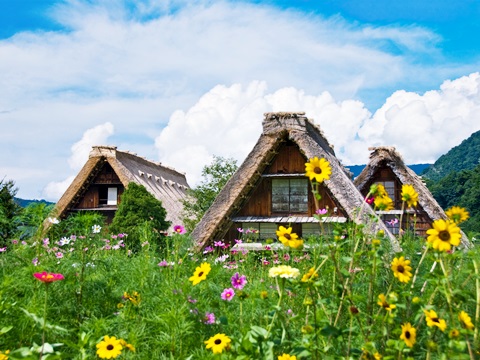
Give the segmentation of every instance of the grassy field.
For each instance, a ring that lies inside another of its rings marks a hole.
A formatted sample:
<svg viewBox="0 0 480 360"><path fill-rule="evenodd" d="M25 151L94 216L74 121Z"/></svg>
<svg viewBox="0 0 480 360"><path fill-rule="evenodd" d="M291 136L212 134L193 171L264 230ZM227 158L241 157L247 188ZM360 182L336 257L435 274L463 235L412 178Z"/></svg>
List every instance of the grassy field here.
<svg viewBox="0 0 480 360"><path fill-rule="evenodd" d="M294 248L277 242L275 249L266 243L263 251L237 251L220 242L200 253L192 253L189 235L175 233L154 244L146 231L140 251L133 253L126 245L127 234L110 234L90 223L71 234L60 234L45 238L38 236L22 240L11 240L7 247L0 250L0 359L84 359L107 358L134 359L472 359L479 356L478 322L480 314L479 254L476 247L468 251L452 247L450 251L434 249L435 242L406 233L401 239L402 253L393 253L387 240L381 233L373 237L363 234L362 227L348 222L335 228L332 234L305 239L302 247ZM247 233L239 233L239 242L248 243Z"/></svg>

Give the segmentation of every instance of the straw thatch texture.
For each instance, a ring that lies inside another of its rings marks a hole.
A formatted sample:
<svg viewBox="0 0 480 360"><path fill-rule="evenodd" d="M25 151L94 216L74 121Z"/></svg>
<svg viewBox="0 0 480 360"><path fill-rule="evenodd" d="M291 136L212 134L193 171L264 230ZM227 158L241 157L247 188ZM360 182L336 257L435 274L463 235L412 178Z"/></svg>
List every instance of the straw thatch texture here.
<svg viewBox="0 0 480 360"><path fill-rule="evenodd" d="M435 199L422 180L415 172L405 165L403 158L395 148L396 147L382 146L369 148L371 151L369 162L357 178L353 182L362 193L368 191L371 181L375 174L378 168L385 166L391 169L401 184L409 184L413 186L418 193L418 203L425 211L432 221L439 219L448 219L444 211ZM462 231L462 245L470 247L473 245Z"/></svg>
<svg viewBox="0 0 480 360"><path fill-rule="evenodd" d="M160 163L150 161L127 151L119 151L115 146L94 146L86 163L63 195L57 203L54 211L57 217L64 217L79 198L83 196L93 180L104 164L108 162L125 188L130 182L134 182L145 187L154 197L161 201L163 206L167 212L167 220L172 222L172 225L182 224L181 213L183 209L182 201L185 197L188 186L185 175L175 170Z"/></svg>
<svg viewBox="0 0 480 360"><path fill-rule="evenodd" d="M372 218L379 220L369 206L365 206L362 196L351 180L349 174L336 157L333 149L324 136L319 127L315 125L301 113L267 113L263 122L263 132L253 149L219 194L212 205L192 233L196 248L200 249L210 244L215 240L221 240L232 223L232 218L245 203L252 188L256 185L266 168L272 161L275 156L280 145L287 139L296 143L306 158L323 157L329 161L332 168L332 172L330 180L325 181L325 186L347 212L349 219L366 225L367 232L376 233L382 229L389 237L394 251L400 250L397 240L387 229L382 221L372 221Z"/></svg>

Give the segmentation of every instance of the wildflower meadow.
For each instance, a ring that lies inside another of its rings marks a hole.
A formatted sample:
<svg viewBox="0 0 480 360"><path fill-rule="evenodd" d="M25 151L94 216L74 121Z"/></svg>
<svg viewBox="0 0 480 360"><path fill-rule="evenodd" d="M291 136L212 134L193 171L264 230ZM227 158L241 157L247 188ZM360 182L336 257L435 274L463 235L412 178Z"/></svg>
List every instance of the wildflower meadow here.
<svg viewBox="0 0 480 360"><path fill-rule="evenodd" d="M328 233L301 239L288 225L279 227L274 243L264 243L261 251L248 251L249 232L239 228L236 244L227 244L220 240L198 251L182 226L178 225L160 243L145 233L140 249L129 249L128 234L111 234L103 222L84 222L70 234L54 230L62 224L52 218L48 239L40 232L28 239L13 239L0 253L0 360L11 359L314 359L475 359L480 357L480 340L478 334L480 311L480 256L474 242L471 248L461 248L460 226L469 214L462 208L455 207L446 212L450 219L436 220L423 238L409 230L401 231L399 238L402 252L394 252L385 233L368 234L362 225L352 222L338 223ZM328 178L330 169L325 159L312 159L306 166L306 175L311 179L313 192ZM364 205L388 209L392 201L381 185L373 185ZM405 185L401 195L405 208L417 206L418 195L412 186ZM315 217L328 216L328 210L319 208Z"/></svg>

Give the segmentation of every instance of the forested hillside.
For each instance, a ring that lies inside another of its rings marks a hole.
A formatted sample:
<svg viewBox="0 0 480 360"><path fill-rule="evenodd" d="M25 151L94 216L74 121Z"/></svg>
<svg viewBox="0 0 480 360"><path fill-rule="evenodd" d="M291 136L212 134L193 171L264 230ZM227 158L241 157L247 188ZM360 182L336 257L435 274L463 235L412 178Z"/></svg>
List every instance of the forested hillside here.
<svg viewBox="0 0 480 360"><path fill-rule="evenodd" d="M468 233L475 235L480 234L480 130L465 140L459 145L453 148L448 152L440 157L433 165L425 170L422 175L435 198L444 209L454 206L459 206L464 207L470 212L470 219L461 226Z"/></svg>
<svg viewBox="0 0 480 360"><path fill-rule="evenodd" d="M448 152L440 157L435 163L423 171L422 176L431 180L437 181L453 172L458 172L462 170L471 170L480 164L480 131L477 131L459 145L453 148Z"/></svg>

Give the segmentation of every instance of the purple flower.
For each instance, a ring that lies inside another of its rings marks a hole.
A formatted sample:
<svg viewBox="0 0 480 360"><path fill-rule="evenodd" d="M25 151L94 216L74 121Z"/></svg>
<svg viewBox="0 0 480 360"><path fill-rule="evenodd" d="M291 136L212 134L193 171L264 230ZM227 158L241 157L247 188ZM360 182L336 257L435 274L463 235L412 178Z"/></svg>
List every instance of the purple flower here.
<svg viewBox="0 0 480 360"><path fill-rule="evenodd" d="M0 248L0 252L6 252L7 248L8 247L2 247L4 248Z"/></svg>
<svg viewBox="0 0 480 360"><path fill-rule="evenodd" d="M185 228L183 226L179 225L175 225L173 229L175 233L181 234L185 234L186 232Z"/></svg>
<svg viewBox="0 0 480 360"><path fill-rule="evenodd" d="M195 303L199 300L194 299L189 296L188 297L187 301L191 303Z"/></svg>
<svg viewBox="0 0 480 360"><path fill-rule="evenodd" d="M203 320L203 323L206 324L214 324L216 319L214 313L212 313L206 312L205 316Z"/></svg>
<svg viewBox="0 0 480 360"><path fill-rule="evenodd" d="M56 258L60 259L63 258L63 253L62 252L58 252L55 254Z"/></svg>
<svg viewBox="0 0 480 360"><path fill-rule="evenodd" d="M232 286L236 289L242 290L246 284L247 283L246 276L244 275L240 276L240 275L237 271L231 278L231 280Z"/></svg>
<svg viewBox="0 0 480 360"><path fill-rule="evenodd" d="M241 233L243 233L244 230L241 228L237 228L237 231Z"/></svg>
<svg viewBox="0 0 480 360"><path fill-rule="evenodd" d="M235 295L234 289L232 288L227 288L229 289L224 289L224 290L221 294L221 298L226 301L231 301Z"/></svg>
<svg viewBox="0 0 480 360"><path fill-rule="evenodd" d="M318 209L314 212L318 215L323 215L327 214L328 211L325 207L324 209Z"/></svg>
<svg viewBox="0 0 480 360"><path fill-rule="evenodd" d="M214 251L214 248L210 246L208 246L204 249L203 253L206 254Z"/></svg>
<svg viewBox="0 0 480 360"><path fill-rule="evenodd" d="M33 260L32 258L32 264L35 266L37 266L39 262L38 258L34 258Z"/></svg>

